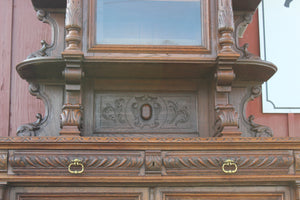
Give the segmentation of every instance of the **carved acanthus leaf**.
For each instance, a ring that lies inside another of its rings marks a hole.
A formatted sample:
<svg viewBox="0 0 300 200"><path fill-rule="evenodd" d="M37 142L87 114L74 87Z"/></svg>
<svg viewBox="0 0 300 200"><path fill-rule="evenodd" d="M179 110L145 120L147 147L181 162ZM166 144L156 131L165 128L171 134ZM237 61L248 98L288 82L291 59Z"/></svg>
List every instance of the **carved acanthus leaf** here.
<svg viewBox="0 0 300 200"><path fill-rule="evenodd" d="M271 137L273 136L273 132L269 127L261 125L254 123L254 116L252 115L250 115L248 119L251 127L250 131L251 130L255 135L255 137Z"/></svg>
<svg viewBox="0 0 300 200"><path fill-rule="evenodd" d="M65 104L63 107L62 112L60 116L61 128L62 128L65 126L76 126L80 131L82 128L82 109L81 105L79 105Z"/></svg>

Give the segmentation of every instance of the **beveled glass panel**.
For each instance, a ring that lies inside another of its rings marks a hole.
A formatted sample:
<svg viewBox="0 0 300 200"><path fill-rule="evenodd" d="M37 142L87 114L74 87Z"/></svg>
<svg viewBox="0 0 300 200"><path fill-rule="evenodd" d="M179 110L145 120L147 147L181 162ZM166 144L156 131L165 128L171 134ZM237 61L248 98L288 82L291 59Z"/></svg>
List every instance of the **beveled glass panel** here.
<svg viewBox="0 0 300 200"><path fill-rule="evenodd" d="M97 0L96 7L96 44L103 44L136 45L185 45L200 46L202 43L202 30L201 7L201 0Z"/></svg>

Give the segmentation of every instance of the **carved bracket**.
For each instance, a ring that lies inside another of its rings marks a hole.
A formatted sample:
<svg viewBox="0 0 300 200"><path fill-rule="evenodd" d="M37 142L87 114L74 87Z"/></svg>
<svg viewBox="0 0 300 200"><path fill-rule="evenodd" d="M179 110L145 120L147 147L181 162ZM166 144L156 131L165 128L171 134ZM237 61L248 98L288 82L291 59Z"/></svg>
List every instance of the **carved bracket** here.
<svg viewBox="0 0 300 200"><path fill-rule="evenodd" d="M243 130L243 136L258 137L271 137L273 136L273 132L269 127L262 125L261 125L254 123L254 117L255 116L251 115L247 118L245 112L248 102L253 100L262 94L261 93L262 90L260 85L257 86L249 87L248 90L247 94L243 99L241 102L240 107L240 113L242 116L240 120L241 126L243 126L245 130Z"/></svg>
<svg viewBox="0 0 300 200"><path fill-rule="evenodd" d="M51 31L52 35L51 44L49 44L44 40L41 41L42 48L39 50L30 54L27 58L28 59L38 57L49 56L51 51L54 49L55 49L57 41L58 27L57 22L51 17L49 13L43 10L37 10L37 18L44 23L46 23L50 25L51 27Z"/></svg>
<svg viewBox="0 0 300 200"><path fill-rule="evenodd" d="M42 115L40 113L36 114L37 121L30 123L22 125L17 129L17 136L39 136L38 131L42 126L48 120L49 110L49 105L48 98L40 89L40 85L32 82L30 83L29 84L29 90L30 94L37 97L37 98L42 100L45 106L45 114L43 118Z"/></svg>
<svg viewBox="0 0 300 200"><path fill-rule="evenodd" d="M218 105L216 109L216 114L217 116L215 124L215 136L240 136L241 134L240 130L239 132L238 121L238 114L235 110L235 109L232 105L228 105L222 106L224 105Z"/></svg>
<svg viewBox="0 0 300 200"><path fill-rule="evenodd" d="M215 72L216 84L216 88L217 92L231 92L231 87L232 83L235 78L235 74L231 66L219 66L216 73Z"/></svg>
<svg viewBox="0 0 300 200"><path fill-rule="evenodd" d="M240 47L239 43L239 39L244 33L249 23L250 24L252 22L253 12L248 12L244 13L237 13L236 15L237 17L235 21L235 29L234 33L235 43L235 48L240 54L240 58L247 59L251 59L260 60L260 57L253 54L248 51L248 48L249 44L247 43Z"/></svg>

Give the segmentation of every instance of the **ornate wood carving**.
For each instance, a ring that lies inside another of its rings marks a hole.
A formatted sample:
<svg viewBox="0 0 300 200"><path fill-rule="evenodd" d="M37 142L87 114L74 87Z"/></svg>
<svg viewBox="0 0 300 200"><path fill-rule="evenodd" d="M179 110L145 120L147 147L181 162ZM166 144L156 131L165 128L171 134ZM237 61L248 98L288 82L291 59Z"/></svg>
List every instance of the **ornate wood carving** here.
<svg viewBox="0 0 300 200"><path fill-rule="evenodd" d="M41 151L37 152L29 151L16 151L9 157L9 163L12 167L12 171L17 174L31 174L35 175L44 174L68 174L68 166L72 160L77 159L81 160L84 167L84 173L87 175L96 175L94 174L102 175L116 173L124 175L136 175L140 174L143 170L144 159L144 153L139 151L133 152L100 152L102 151L93 152L79 151L75 152L65 151L61 152L53 151ZM39 170L39 174L35 173Z"/></svg>
<svg viewBox="0 0 300 200"><path fill-rule="evenodd" d="M271 137L273 136L273 132L269 127L262 125L254 123L254 117L255 116L251 115L247 118L245 112L248 102L253 100L259 96L261 95L261 86L260 85L256 86L248 87L248 91L246 95L241 102L240 107L240 113L242 117L241 117L240 121L241 125L246 129L242 131L244 136L253 137Z"/></svg>
<svg viewBox="0 0 300 200"><path fill-rule="evenodd" d="M79 129L77 130L81 130L82 126L82 109L81 105L77 105L68 104L64 105L62 111L63 111L60 116L61 124L61 128L72 127L76 126Z"/></svg>
<svg viewBox="0 0 300 200"><path fill-rule="evenodd" d="M171 130L175 132L197 132L196 107L196 99L195 94L169 94L149 93L145 95L144 93L136 94L122 92L118 94L100 93L95 94L95 132L117 132L129 132L166 132ZM141 110L146 106L148 106L149 118L146 119Z"/></svg>
<svg viewBox="0 0 300 200"><path fill-rule="evenodd" d="M234 51L233 46L234 42L233 35L234 28L233 15L232 4L231 0L219 0L218 7L219 5L218 16L218 21L219 41L220 47L219 56L223 56L226 55L235 58L239 55Z"/></svg>
<svg viewBox="0 0 300 200"><path fill-rule="evenodd" d="M240 58L247 59L251 59L260 60L260 57L253 54L248 51L248 48L249 44L247 43L245 44L241 47L239 44L239 38L242 37L242 36L248 25L249 24L252 22L252 19L254 12L242 12L236 14L235 27L234 35L235 41L235 48L240 54Z"/></svg>
<svg viewBox="0 0 300 200"><path fill-rule="evenodd" d="M29 85L29 90L30 94L37 97L37 98L42 100L45 106L45 114L43 118L42 115L40 113L36 114L37 121L30 123L22 125L17 129L17 135L20 136L37 136L39 135L38 132L42 126L48 120L49 112L49 102L48 98L49 98L46 94L41 91L40 86L39 84L32 82L30 82Z"/></svg>
<svg viewBox="0 0 300 200"><path fill-rule="evenodd" d="M166 175L186 175L191 174L201 176L212 174L223 174L222 170L222 166L226 159L231 159L237 164L238 170L237 174L266 174L264 173L273 174L291 174L291 168L294 163L294 159L292 155L287 151L261 152L250 152L245 151L233 152L227 151L222 153L214 152L164 152L163 163L165 167L166 171Z"/></svg>
<svg viewBox="0 0 300 200"><path fill-rule="evenodd" d="M216 117L215 130L215 136L230 136L230 137L235 136L239 136L242 134L241 133L238 128L238 121L239 119L238 114L235 110L235 108L231 105L221 106L223 105L218 105L216 109L217 119Z"/></svg>
<svg viewBox="0 0 300 200"><path fill-rule="evenodd" d="M37 10L37 18L44 23L46 23L50 25L51 27L51 31L52 35L51 44L49 44L44 40L41 41L42 48L39 50L31 54L26 58L28 59L38 57L49 56L51 51L56 47L58 31L58 26L56 21L51 17L49 13L43 10Z"/></svg>
<svg viewBox="0 0 300 200"><path fill-rule="evenodd" d="M7 172L8 167L7 163L8 161L8 157L7 152L0 152L0 172Z"/></svg>
<svg viewBox="0 0 300 200"><path fill-rule="evenodd" d="M146 174L161 174L162 172L162 160L161 151L146 151L145 154L145 170Z"/></svg>
<svg viewBox="0 0 300 200"><path fill-rule="evenodd" d="M81 49L80 45L81 41L82 18L82 0L67 0L66 16L65 25L67 33L66 37L67 49L66 47L65 53L70 53L73 51L78 52L76 53L81 53Z"/></svg>

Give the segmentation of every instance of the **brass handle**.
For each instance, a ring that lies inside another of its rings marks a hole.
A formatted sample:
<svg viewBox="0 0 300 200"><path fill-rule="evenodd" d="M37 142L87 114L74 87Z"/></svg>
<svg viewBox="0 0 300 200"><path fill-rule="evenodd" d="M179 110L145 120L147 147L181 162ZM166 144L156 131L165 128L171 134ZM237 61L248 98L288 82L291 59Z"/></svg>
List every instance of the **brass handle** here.
<svg viewBox="0 0 300 200"><path fill-rule="evenodd" d="M222 167L222 171L225 173L229 174L233 174L237 172L238 168L237 164L232 160L231 159L227 159L223 164ZM232 170L228 170L225 168L229 167L232 167L233 165L233 169Z"/></svg>
<svg viewBox="0 0 300 200"><path fill-rule="evenodd" d="M84 165L83 165L81 160L77 159L73 159L75 160L72 160L70 164L68 165L68 169L69 173L74 174L80 174L84 172ZM80 166L81 168L81 170L72 170L71 167L77 167L75 166Z"/></svg>

